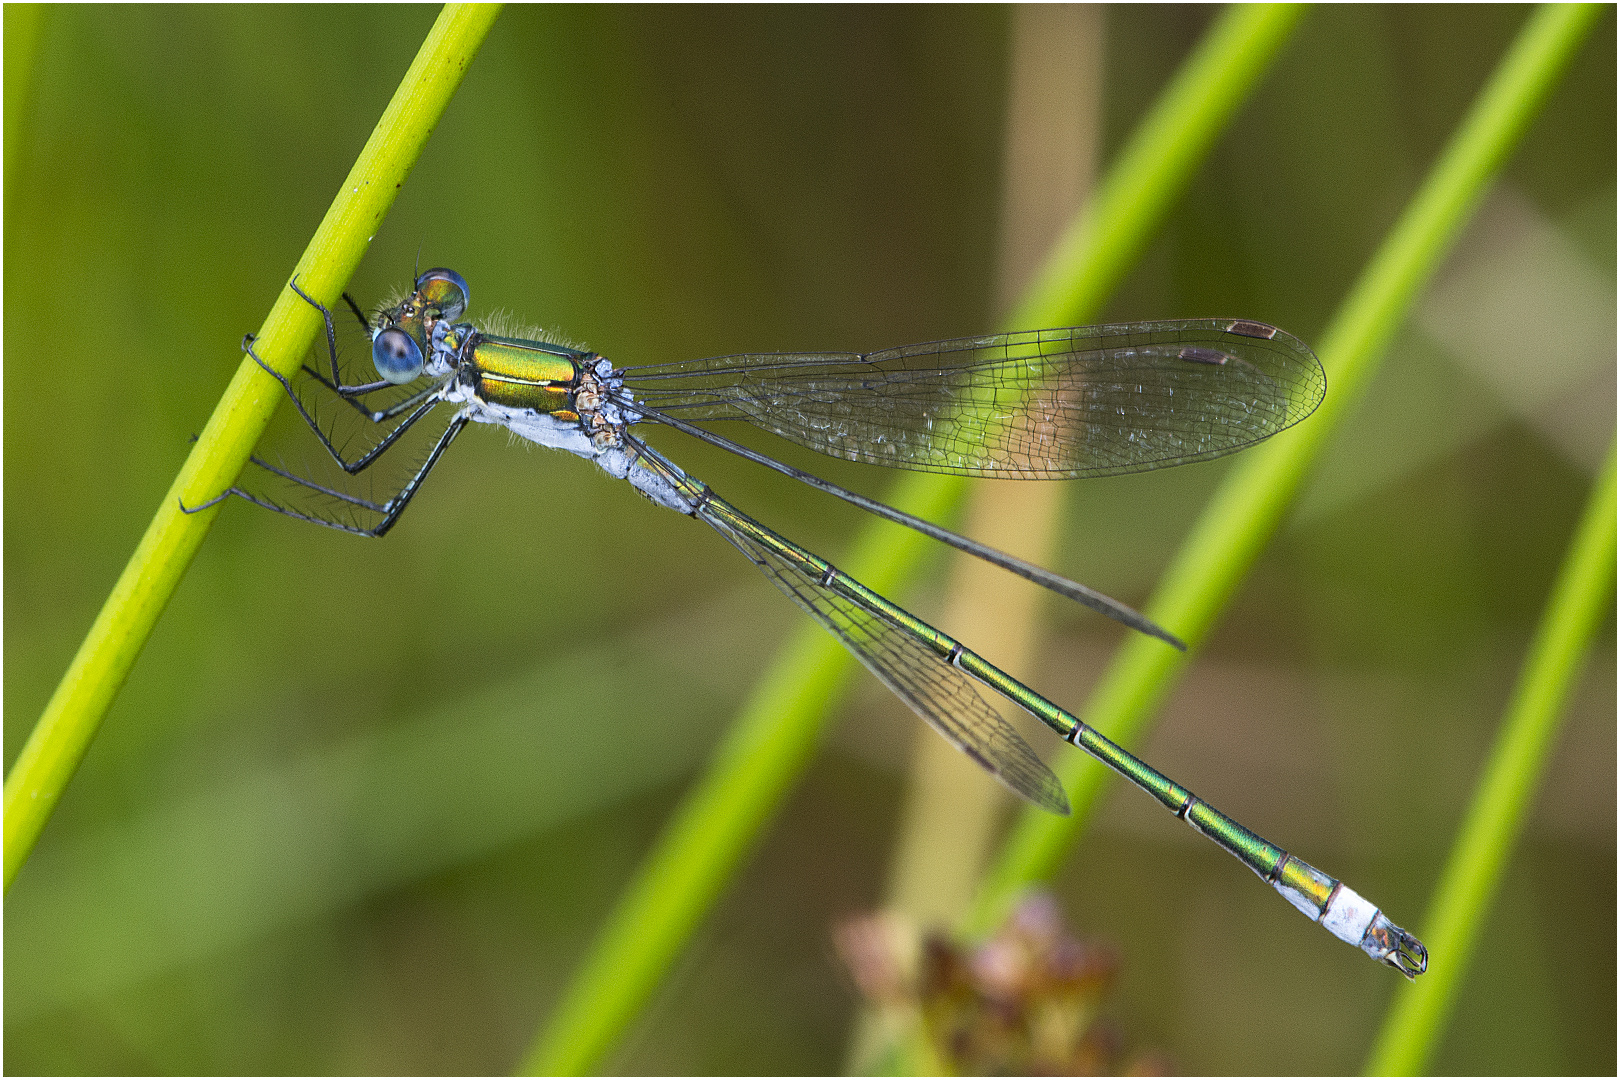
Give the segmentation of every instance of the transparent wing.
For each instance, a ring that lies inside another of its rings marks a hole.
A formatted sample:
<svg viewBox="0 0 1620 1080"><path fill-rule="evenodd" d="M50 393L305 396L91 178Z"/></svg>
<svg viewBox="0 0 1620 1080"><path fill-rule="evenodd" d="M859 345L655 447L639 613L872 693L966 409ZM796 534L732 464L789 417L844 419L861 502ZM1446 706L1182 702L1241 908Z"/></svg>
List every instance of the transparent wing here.
<svg viewBox="0 0 1620 1080"><path fill-rule="evenodd" d="M1325 395L1325 375L1313 352L1295 337L1264 324L1228 319L1200 319L1021 332L922 344L863 354L749 354L625 369L625 386L651 407L693 423L739 419L831 456L892 467L990 477L1063 478L1120 474L1212 458L1241 449L1296 423L1315 409Z"/></svg>
<svg viewBox="0 0 1620 1080"><path fill-rule="evenodd" d="M721 509L707 505L697 513L750 559L792 600L840 639L869 670L944 737L1024 798L1054 813L1069 814L1069 805L1061 783L1019 734L980 694L973 680L916 637L914 633L829 586L805 562L808 554L724 503Z"/></svg>
<svg viewBox="0 0 1620 1080"><path fill-rule="evenodd" d="M345 399L332 386L361 386L378 379L370 360L370 337L352 316L337 311L338 339L337 381L324 336L317 342L301 369L287 382L298 401L283 401L235 485L239 495L289 515L349 531L371 533L383 522L390 504L420 472L459 410L435 397L444 380L421 379L401 386L390 385Z"/></svg>

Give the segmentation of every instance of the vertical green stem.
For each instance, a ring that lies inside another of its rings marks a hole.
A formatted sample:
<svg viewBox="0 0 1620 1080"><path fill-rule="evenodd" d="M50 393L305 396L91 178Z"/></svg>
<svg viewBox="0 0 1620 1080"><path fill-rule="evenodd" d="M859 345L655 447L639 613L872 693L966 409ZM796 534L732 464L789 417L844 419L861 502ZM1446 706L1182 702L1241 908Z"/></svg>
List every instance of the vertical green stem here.
<svg viewBox="0 0 1620 1080"><path fill-rule="evenodd" d="M1616 462L1613 444L1606 465L1595 482L1522 669L1499 732L1421 929L1432 960L1428 977L1398 989L1365 1070L1370 1075L1413 1075L1426 1070L1442 1033L1496 892L1553 748L1567 702L1601 615L1610 607L1616 571Z"/></svg>
<svg viewBox="0 0 1620 1080"><path fill-rule="evenodd" d="M579 1074L595 1068L653 990L805 767L854 662L838 642L808 620L774 660L720 747L708 771L684 801L618 903L520 1068L534 1074ZM1243 5L1224 10L1126 146L1086 213L1067 233L1013 317L1014 328L1071 325L1091 317L1142 249L1219 134L1252 90L1303 12L1294 5ZM908 582L928 547L917 534L874 521L865 528L839 567L878 592L891 593ZM913 472L892 488L891 503L917 516L939 520L954 511L968 487L963 478Z"/></svg>
<svg viewBox="0 0 1620 1080"><path fill-rule="evenodd" d="M1337 313L1318 350L1328 375L1329 396L1311 419L1245 455L1219 488L1166 573L1144 614L1197 647L1275 530L1321 450L1375 372L1386 345L1595 20L1596 8L1588 6L1546 6L1532 15L1440 159ZM1024 810L964 929L981 934L1000 922L1022 889L1051 875L1073 844L1111 773L1086 759L1069 754L1058 766L1075 812L1068 818ZM1143 636L1132 636L1122 647L1080 716L1127 749L1138 741L1187 659Z"/></svg>
<svg viewBox="0 0 1620 1080"><path fill-rule="evenodd" d="M8 195L12 189L16 164L22 149L33 92L33 70L45 17L45 5L33 3L7 4L3 12L5 49L4 86L4 178Z"/></svg>
<svg viewBox="0 0 1620 1080"><path fill-rule="evenodd" d="M278 383L249 360L244 360L209 420L6 778L4 796L5 887L9 887L89 746L107 710L209 528L217 509L187 515L179 505L196 506L218 495L234 481L284 393ZM302 289L319 300L336 302L500 10L498 5L452 4L444 8L294 271ZM309 305L284 288L256 337L259 356L289 375L311 346L322 321Z"/></svg>

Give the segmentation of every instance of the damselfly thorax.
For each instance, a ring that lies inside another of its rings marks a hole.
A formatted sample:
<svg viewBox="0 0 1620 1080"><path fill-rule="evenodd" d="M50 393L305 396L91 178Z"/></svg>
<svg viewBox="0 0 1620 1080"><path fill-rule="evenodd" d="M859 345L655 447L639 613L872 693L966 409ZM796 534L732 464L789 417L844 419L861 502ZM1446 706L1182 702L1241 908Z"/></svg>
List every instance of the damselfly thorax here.
<svg viewBox="0 0 1620 1080"><path fill-rule="evenodd" d="M373 350L386 356L377 369L388 382L399 384L436 376L444 380L438 395L442 401L462 405L458 418L501 426L534 443L590 459L614 477L625 479L655 503L689 514L691 501L677 492L663 475L641 464L625 437L627 422L618 402L634 402L610 362L598 354L564 345L488 333L469 323L453 322L464 311L467 284L451 270L433 270L419 278L418 288L396 307L379 311L372 328Z"/></svg>

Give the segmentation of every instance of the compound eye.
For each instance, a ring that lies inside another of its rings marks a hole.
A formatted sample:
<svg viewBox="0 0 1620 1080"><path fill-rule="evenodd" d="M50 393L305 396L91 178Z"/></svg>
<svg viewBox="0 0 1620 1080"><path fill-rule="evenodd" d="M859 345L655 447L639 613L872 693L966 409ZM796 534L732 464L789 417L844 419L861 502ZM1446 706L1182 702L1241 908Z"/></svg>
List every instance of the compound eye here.
<svg viewBox="0 0 1620 1080"><path fill-rule="evenodd" d="M393 384L409 383L420 375L424 364L421 348L409 334L399 328L388 328L377 333L373 341L373 360L380 377Z"/></svg>
<svg viewBox="0 0 1620 1080"><path fill-rule="evenodd" d="M464 278L453 270L436 267L425 272L416 280L416 291L423 300L440 311L442 318L453 321L464 313L470 301L470 290Z"/></svg>

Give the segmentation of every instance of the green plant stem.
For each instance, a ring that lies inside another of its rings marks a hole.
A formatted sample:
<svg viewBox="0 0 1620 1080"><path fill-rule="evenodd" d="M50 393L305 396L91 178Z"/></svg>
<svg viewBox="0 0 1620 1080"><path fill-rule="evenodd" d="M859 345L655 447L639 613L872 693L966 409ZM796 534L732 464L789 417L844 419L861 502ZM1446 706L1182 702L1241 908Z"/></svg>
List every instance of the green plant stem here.
<svg viewBox="0 0 1620 1080"><path fill-rule="evenodd" d="M1197 648L1278 526L1308 470L1372 377L1388 342L1544 100L1596 16L1591 6L1540 8L1527 23L1426 180L1359 279L1321 339L1319 354L1328 375L1329 395L1311 419L1245 455L1223 481L1164 576L1144 613ZM983 934L1003 920L1019 893L1033 882L1050 878L1084 826L1111 772L1079 755L1065 755L1057 767L1075 812L1067 819L1025 809L963 927L970 934ZM1081 716L1127 749L1137 743L1188 658L1135 634L1124 643Z"/></svg>
<svg viewBox="0 0 1620 1080"><path fill-rule="evenodd" d="M1614 592L1616 549L1616 458L1612 444L1607 463L1595 482L1526 659L1498 735L1422 925L1431 960L1429 974L1414 983L1399 987L1366 1067L1367 1075L1414 1075L1425 1071L1443 1031L1502 877L1544 773L1572 690L1593 636Z"/></svg>
<svg viewBox="0 0 1620 1080"><path fill-rule="evenodd" d="M45 5L33 3L6 4L3 14L5 49L4 83L4 177L8 196L13 187L14 172L22 146L34 86L32 77L45 17Z"/></svg>
<svg viewBox="0 0 1620 1080"><path fill-rule="evenodd" d="M618 903L521 1067L530 1074L580 1074L595 1068L653 990L805 767L855 663L838 642L807 620L778 654L720 747L709 769L680 806ZM1009 324L1016 328L1074 324L1092 316L1135 259L1226 123L1249 94L1302 13L1296 6L1237 6L1222 13L1124 149L1086 213L1069 229ZM929 546L916 534L875 520L865 527L841 567L881 593L897 592L911 579ZM954 513L968 488L962 478L913 472L891 489L892 504L935 521Z"/></svg>
<svg viewBox="0 0 1620 1080"><path fill-rule="evenodd" d="M243 360L6 778L4 797L5 887L9 889L62 792L79 765L106 712L217 513L217 506L190 515L179 508L203 504L231 486L284 394L281 386L250 359ZM335 304L499 11L499 5L448 5L444 8L298 264L294 276L307 294ZM318 313L285 287L256 336L255 352L279 371L291 375L311 346L322 323Z"/></svg>

